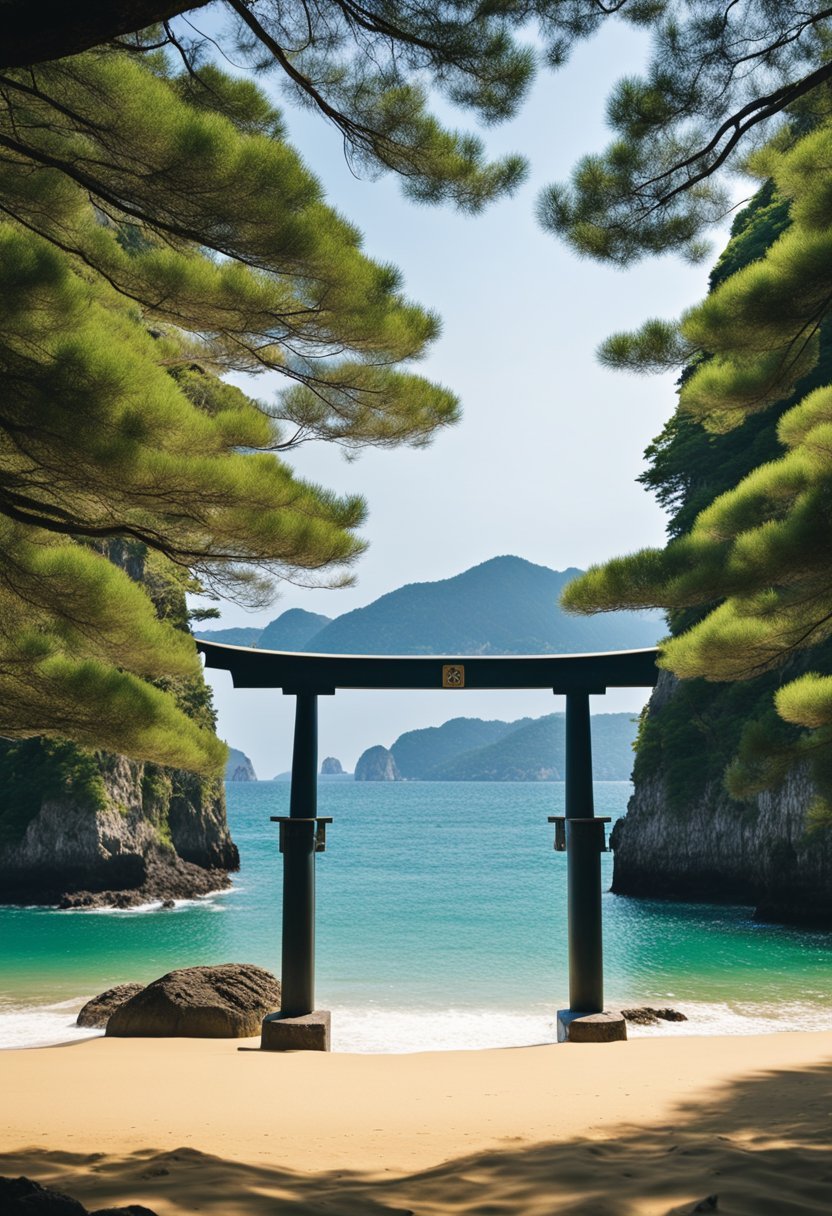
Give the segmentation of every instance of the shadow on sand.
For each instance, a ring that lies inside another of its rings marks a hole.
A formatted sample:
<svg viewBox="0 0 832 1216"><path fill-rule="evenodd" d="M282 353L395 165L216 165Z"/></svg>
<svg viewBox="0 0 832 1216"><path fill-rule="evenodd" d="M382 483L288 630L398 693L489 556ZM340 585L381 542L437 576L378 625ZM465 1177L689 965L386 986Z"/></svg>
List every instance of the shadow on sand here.
<svg viewBox="0 0 832 1216"><path fill-rule="evenodd" d="M809 1069L760 1072L714 1090L706 1104L680 1101L673 1123L649 1127L621 1126L614 1139L579 1138L566 1142L517 1144L453 1160L413 1174L344 1172L300 1173L287 1162L249 1164L204 1154L192 1147L164 1153L146 1149L123 1157L34 1150L0 1156L0 1174L24 1174L75 1196L90 1208L129 1202L145 1204L163 1216L198 1212L213 1216L441 1216L666 1216L690 1212L708 1196L718 1195L717 1208L705 1203L701 1210L725 1216L825 1216L832 1211L832 1158L828 1142L832 1119L832 1064Z"/></svg>

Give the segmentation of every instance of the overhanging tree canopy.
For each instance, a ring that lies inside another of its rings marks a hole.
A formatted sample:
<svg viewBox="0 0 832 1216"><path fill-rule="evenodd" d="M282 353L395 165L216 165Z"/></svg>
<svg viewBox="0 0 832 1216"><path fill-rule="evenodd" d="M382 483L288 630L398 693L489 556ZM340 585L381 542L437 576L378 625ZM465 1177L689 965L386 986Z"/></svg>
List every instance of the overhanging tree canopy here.
<svg viewBox="0 0 832 1216"><path fill-rule="evenodd" d="M700 234L727 206L720 171L737 165L756 138L798 100L825 90L832 76L829 41L832 8L823 0L806 0L798 6L775 0L498 0L486 5L468 0L438 0L430 5L371 0L228 0L209 6L198 0L93 0L80 11L50 0L3 0L4 32L0 67L28 65L73 54L109 40L124 46L172 44L192 66L214 36L252 69L275 68L296 100L315 108L343 132L348 153L368 167L401 173L407 192L424 199L450 198L471 209L518 182L524 167L517 156L488 166L479 139L446 131L431 115L425 90L434 89L491 123L511 116L525 92L538 59L560 68L573 48L612 20L649 31L653 48L644 74L622 78L608 101L608 116L616 137L605 153L581 159L569 184L546 189L540 201L541 220L587 255L624 262L642 254L680 247L696 257L701 251ZM141 32L154 23L160 24L149 36Z"/></svg>
<svg viewBox="0 0 832 1216"><path fill-rule="evenodd" d="M616 336L604 348L609 361L625 366L656 365L683 350L693 359L679 392L679 417L718 435L730 433L752 417L777 406L779 451L706 506L663 550L645 550L592 569L565 591L565 606L578 611L662 606L680 615L693 608L697 619L664 646L662 663L678 675L716 681L743 680L783 668L783 681L774 700L784 720L820 733L807 737L797 752L827 746L832 736L832 677L824 670L807 672L803 654L832 638L832 596L829 577L829 550L832 537L832 389L829 383L828 321L832 299L832 235L828 204L832 125L828 119L794 145L779 140L759 153L753 163L759 175L770 178L760 214L768 213L770 246L743 268L724 276L705 301L685 315L677 327L650 324L637 334Z"/></svg>
<svg viewBox="0 0 832 1216"><path fill-rule="evenodd" d="M115 536L135 540L198 574L203 583L257 598L273 577L316 577L317 570L346 569L364 547L355 532L365 513L361 499L343 499L295 477L279 454L310 438L325 438L345 445L423 443L458 414L454 395L408 370L439 330L437 318L404 298L396 271L365 256L356 230L325 203L315 181L282 137L278 115L254 86L207 69L200 79L174 73L166 60L99 50L32 70L7 73L2 84L0 232L0 518L0 730L7 735L55 734L184 767L217 768L223 751L209 731L200 731L146 677L188 675L198 664L191 641L155 618L149 600L94 547ZM268 407L218 378L225 371L282 372L287 388Z"/></svg>

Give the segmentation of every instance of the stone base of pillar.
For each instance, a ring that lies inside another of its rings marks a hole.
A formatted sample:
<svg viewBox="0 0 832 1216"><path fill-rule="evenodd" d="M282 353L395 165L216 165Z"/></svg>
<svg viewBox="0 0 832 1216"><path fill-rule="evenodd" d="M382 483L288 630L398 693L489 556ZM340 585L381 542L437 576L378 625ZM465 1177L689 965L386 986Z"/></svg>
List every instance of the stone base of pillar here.
<svg viewBox="0 0 832 1216"><path fill-rule="evenodd" d="M331 1016L329 1011L318 1010L306 1015L291 1017L278 1012L267 1015L263 1021L261 1031L261 1050L274 1051L329 1051L331 1038Z"/></svg>
<svg viewBox="0 0 832 1216"><path fill-rule="evenodd" d="M616 1011L605 1011L597 1013L585 1014L568 1010L560 1010L557 1014L557 1042L585 1043L622 1041L627 1039L626 1021L621 1013Z"/></svg>

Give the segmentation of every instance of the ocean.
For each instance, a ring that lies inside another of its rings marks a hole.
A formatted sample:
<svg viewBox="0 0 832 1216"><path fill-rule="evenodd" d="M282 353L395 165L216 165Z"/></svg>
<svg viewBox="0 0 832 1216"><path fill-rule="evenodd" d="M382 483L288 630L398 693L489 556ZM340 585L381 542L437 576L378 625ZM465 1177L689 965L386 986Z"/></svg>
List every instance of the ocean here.
<svg viewBox="0 0 832 1216"><path fill-rule="evenodd" d="M317 856L317 1005L333 1011L333 1050L372 1052L507 1046L554 1041L554 1012L567 1004L565 855L553 852L553 829L546 816L563 812L563 785L533 783L326 783L319 788L319 814L332 816L325 853ZM271 815L288 813L289 785L278 782L228 784L229 821L242 858L232 890L165 910L155 905L123 912L0 907L0 1047L47 1044L86 1036L72 1025L84 999L118 982L150 980L177 966L235 961L256 963L280 973L281 860ZM604 895L606 995L608 1006L670 1005L688 1014L688 1021L630 1033L705 1034L832 1028L832 934L757 924L747 907L677 904ZM631 788L627 782L598 782L595 787L597 815L623 815ZM612 858L604 855L604 888L609 886Z"/></svg>

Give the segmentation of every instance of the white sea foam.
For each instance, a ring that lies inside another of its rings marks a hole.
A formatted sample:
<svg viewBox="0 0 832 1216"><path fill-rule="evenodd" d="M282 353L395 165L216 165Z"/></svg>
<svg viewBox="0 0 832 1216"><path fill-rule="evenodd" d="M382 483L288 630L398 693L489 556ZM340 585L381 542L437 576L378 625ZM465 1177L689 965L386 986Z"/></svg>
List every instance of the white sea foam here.
<svg viewBox="0 0 832 1216"><path fill-rule="evenodd" d="M0 1006L0 1049L46 1046L99 1036L104 1032L100 1030L80 1028L74 1025L78 1012L89 997L78 997L48 1005L21 1006L11 1005Z"/></svg>
<svg viewBox="0 0 832 1216"><path fill-rule="evenodd" d="M827 1005L804 1002L787 1002L771 1005L760 1002L710 1003L700 1002L682 1002L674 1006L687 1015L687 1021L678 1023L661 1021L658 1026L647 1027L631 1025L628 1030L632 1037L663 1035L685 1036L696 1035L743 1035L795 1031L813 1031L832 1030L832 1010Z"/></svg>
<svg viewBox="0 0 832 1216"><path fill-rule="evenodd" d="M401 1010L372 1007L332 1009L332 1045L334 1051L364 1053L402 1053L520 1046L556 1041L555 1014L537 1014L485 1009Z"/></svg>
<svg viewBox="0 0 832 1216"><path fill-rule="evenodd" d="M72 914L130 916L164 911L168 913L194 907L200 907L213 912L224 911L223 905L218 902L221 897L230 893L227 889L191 898L174 900L174 908L163 907L163 900L156 900L128 907L122 908L112 906L62 909L64 911Z"/></svg>
<svg viewBox="0 0 832 1216"><path fill-rule="evenodd" d="M514 1047L556 1042L555 1011L524 1012L494 1009L447 1008L439 1010L344 1006L332 1009L333 1051L348 1053L398 1053ZM832 1030L832 1010L819 1004L787 1003L772 1007L759 1003L716 1004L681 1002L676 1005L689 1019L682 1023L662 1022L656 1027L629 1025L629 1037L712 1035L742 1035L779 1032ZM74 1022L86 996L48 1005L0 1006L0 1048L38 1047L94 1037L102 1031L79 1029Z"/></svg>
<svg viewBox="0 0 832 1216"><path fill-rule="evenodd" d="M359 1053L410 1052L523 1046L556 1042L555 1012L528 1013L486 1009L400 1010L373 1007L368 1009L348 1008L334 1009L332 1027L333 1051ZM629 1037L712 1035L743 1035L804 1030L832 1030L832 1010L821 1005L793 1003L772 1007L761 1004L712 1004L687 1002L676 1006L689 1018L684 1022L661 1022L656 1027L628 1026Z"/></svg>

